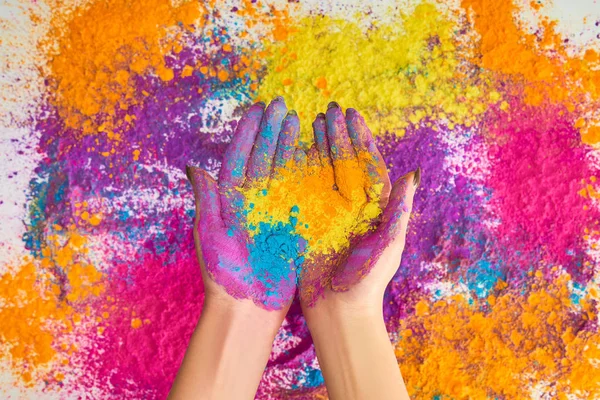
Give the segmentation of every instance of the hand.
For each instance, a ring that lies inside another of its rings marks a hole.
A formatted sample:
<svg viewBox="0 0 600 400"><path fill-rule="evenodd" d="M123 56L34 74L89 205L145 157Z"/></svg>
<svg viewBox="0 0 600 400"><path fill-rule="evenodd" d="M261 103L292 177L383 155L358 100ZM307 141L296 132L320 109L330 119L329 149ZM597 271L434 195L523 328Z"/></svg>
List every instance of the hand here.
<svg viewBox="0 0 600 400"><path fill-rule="evenodd" d="M319 114L313 124L315 147L319 153L317 162L310 162L311 155L315 153L313 149L309 150L309 163L319 169L331 169L334 182L332 190L338 190L341 197L354 199L360 211L356 213L356 225L368 225L369 229L357 235L355 229L348 229L348 246L319 257L310 257L304 262L299 284L303 310L310 315L310 308L322 302L337 302L349 308L359 308L372 307L376 310L381 308L385 289L400 264L409 216L412 208L412 199L420 178L420 170L400 178L391 186L385 163L375 144L373 137L362 116L355 109L348 109L345 117L337 104L331 103L326 115ZM347 180L353 169L359 169L363 176L358 187ZM362 197L355 193L363 193Z"/></svg>
<svg viewBox="0 0 600 400"><path fill-rule="evenodd" d="M247 222L246 217L251 211L252 205L245 200L244 190L251 188L256 191L266 191L274 169L273 164L279 164L294 153L299 131L299 120L294 111L288 113L283 98L276 98L265 110L263 102L253 105L242 118L226 152L217 182L200 168L188 167L188 173L194 189L197 209L194 230L195 244L202 268L206 297L250 299L256 304L266 309L286 310L290 303L296 290L296 260L301 252L302 242L299 238L283 257L280 253L280 248L273 245L272 241L278 238L272 233L277 227L261 226L260 232L255 234L256 228Z"/></svg>
<svg viewBox="0 0 600 400"><path fill-rule="evenodd" d="M330 104L326 115L318 115L313 125L316 146L320 163L315 170L332 168L335 185L332 190L347 190L348 160L353 160L364 173L362 189L351 186L352 199L358 199L359 211L355 227L368 222L371 228L349 238L349 245L331 253L325 257L309 257L304 263L300 283L300 293L302 309L312 336L330 399L409 399L383 320L383 298L386 287L398 268L404 247L406 232L414 194L420 180L420 169L397 180L390 190L389 178L382 158L375 145L371 134L362 117L354 109L348 109L345 118L339 106ZM364 190L365 200L360 201L360 190ZM314 158L314 152L311 148L308 159ZM373 205L377 205L377 213L373 215ZM350 196L347 192L341 194L345 197ZM318 163L309 161L310 166Z"/></svg>
<svg viewBox="0 0 600 400"><path fill-rule="evenodd" d="M194 226L195 245L201 267L205 291L205 298L201 316L168 399L253 399L269 356L274 338L288 309L296 288L296 259L302 250L300 237L277 234L277 226L262 225L259 233L253 233L253 226L246 219L252 208L244 194L247 190L260 192L268 189L272 174L272 164L280 165L295 153L300 123L294 112L288 112L282 98L277 98L265 109L262 103L254 104L242 118L225 155L218 182L200 169L188 166L187 173L193 187L196 203L196 218ZM290 244L290 239L298 240L292 248L277 247L277 240L283 236Z"/></svg>

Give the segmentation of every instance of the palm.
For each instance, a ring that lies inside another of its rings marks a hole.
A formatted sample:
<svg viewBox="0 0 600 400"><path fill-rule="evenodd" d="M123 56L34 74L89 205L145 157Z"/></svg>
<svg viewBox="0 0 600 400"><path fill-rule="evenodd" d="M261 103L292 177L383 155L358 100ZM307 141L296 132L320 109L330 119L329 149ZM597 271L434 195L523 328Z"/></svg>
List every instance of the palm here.
<svg viewBox="0 0 600 400"><path fill-rule="evenodd" d="M295 145L299 128L296 115L286 115L287 110L282 99L274 101L263 113L263 106L258 104L251 107L241 120L224 158L218 181L213 179L200 169L192 168L190 172L196 195L198 212L195 227L196 242L203 265L211 280L224 289L233 298L248 298L268 309L281 309L288 305L294 296L296 284L296 260L302 251L300 238L291 246L278 246L277 242L285 239L290 242L289 238L279 224L264 223L259 229L247 218L253 214L253 204L248 201L244 191L262 191L268 188L272 173L272 165L280 158L288 156L285 151L290 148L289 140ZM280 137L280 132L287 132Z"/></svg>
<svg viewBox="0 0 600 400"><path fill-rule="evenodd" d="M371 269L381 245L381 230L382 212L387 205L391 187L385 164L363 119L355 110L349 109L345 117L340 108L334 107L329 109L326 115L320 114L313 124L315 143L309 152L308 174L319 174L325 182L323 186L330 192L320 195L330 198L337 197L336 203L344 209L344 213L353 217L349 220L334 220L339 225L348 225L340 227L345 234L343 246L331 246L307 258L302 268L302 275L300 281L300 293L303 303L312 305L329 290L346 290L365 276Z"/></svg>

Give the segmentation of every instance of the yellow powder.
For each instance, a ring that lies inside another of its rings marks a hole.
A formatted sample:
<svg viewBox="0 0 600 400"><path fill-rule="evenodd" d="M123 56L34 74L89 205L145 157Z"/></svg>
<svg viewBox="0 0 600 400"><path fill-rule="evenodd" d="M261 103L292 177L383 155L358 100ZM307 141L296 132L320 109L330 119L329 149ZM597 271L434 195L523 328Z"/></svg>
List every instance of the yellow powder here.
<svg viewBox="0 0 600 400"><path fill-rule="evenodd" d="M480 72L476 82L467 72L468 68L459 65L461 52L468 51L466 46L459 47L454 36L458 26L445 17L432 4L424 3L417 6L412 15L401 15L391 26L377 26L365 32L355 23L317 16L301 20L285 42L266 44L268 50L267 61L268 72L260 84L258 98L267 101L278 95L283 95L289 107L299 112L303 140L308 140L312 121L317 113L325 109L330 101L335 100L343 106L359 109L375 136L391 131L401 134L406 126L423 123L425 118L448 119L451 124L461 123L472 124L485 109L486 104L501 100L499 94L488 89L488 80Z"/></svg>
<svg viewBox="0 0 600 400"><path fill-rule="evenodd" d="M331 167L309 167L307 171L300 170L290 161L286 167L278 170L275 179L271 180L266 193L263 191L264 183L259 182L252 187L243 189L244 196L248 205L252 204L250 212L247 216L247 224L257 226L261 222L275 222L289 223L291 209L295 206L299 208L296 230L309 244L307 259L316 254L328 254L345 250L349 245L350 234L364 234L369 228L371 222L380 215L379 198L369 201L365 193L369 180L359 159L346 159L335 162L336 177ZM383 184L373 186L375 193L381 194ZM338 190L333 189L337 183Z"/></svg>
<svg viewBox="0 0 600 400"><path fill-rule="evenodd" d="M556 383L557 396L566 400L566 394L578 394L586 398L600 397L600 365L595 361L600 359L600 333L592 331L576 331L573 327L588 320L597 318L598 310L588 298L582 300L580 308L574 305L569 296L569 275L563 275L553 283L537 277L529 296L523 296L517 291L496 292L489 312L480 312L480 304L470 305L466 297L456 296L431 303L423 300L417 304L416 313L403 322L400 331L411 329L411 335L403 334L397 345L396 354L410 394L416 398L429 398L442 394L456 399L487 398L491 395L513 398L529 397L526 388L545 382Z"/></svg>

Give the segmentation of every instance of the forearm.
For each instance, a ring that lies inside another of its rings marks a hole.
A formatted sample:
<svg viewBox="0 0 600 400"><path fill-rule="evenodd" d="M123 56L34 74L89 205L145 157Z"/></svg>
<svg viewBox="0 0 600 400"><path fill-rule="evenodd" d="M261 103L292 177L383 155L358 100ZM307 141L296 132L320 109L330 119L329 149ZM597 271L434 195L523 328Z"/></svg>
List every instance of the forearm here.
<svg viewBox="0 0 600 400"><path fill-rule="evenodd" d="M247 300L242 307L230 307L206 301L200 320L193 334L181 367L169 396L170 400L187 399L253 399L269 356L274 338L282 319L276 313L260 309Z"/></svg>
<svg viewBox="0 0 600 400"><path fill-rule="evenodd" d="M310 331L314 341L319 362L322 370L329 395L332 400L341 399L409 399L385 326L381 311L349 313L323 307L321 309L306 312Z"/></svg>

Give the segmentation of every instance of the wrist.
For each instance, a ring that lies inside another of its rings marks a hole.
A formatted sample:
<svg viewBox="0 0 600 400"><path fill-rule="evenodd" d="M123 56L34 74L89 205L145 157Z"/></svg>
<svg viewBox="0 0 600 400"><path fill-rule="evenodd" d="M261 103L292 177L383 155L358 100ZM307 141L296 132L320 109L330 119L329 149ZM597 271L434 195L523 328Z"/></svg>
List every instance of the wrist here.
<svg viewBox="0 0 600 400"><path fill-rule="evenodd" d="M262 337L274 338L286 314L287 309L281 310L267 310L257 305L252 301L248 299L235 299L231 297L225 298L221 298L214 296L206 296L204 302L200 319L201 324L203 320L218 321L223 324L223 329L226 329L232 333L240 332L243 334L255 334Z"/></svg>
<svg viewBox="0 0 600 400"><path fill-rule="evenodd" d="M281 323L283 311L269 311L256 306L251 300L238 300L206 296L199 322L191 338L190 343L169 399L189 399L193 398L212 399L232 398L237 399L253 399L271 350L274 338ZM236 384L232 385L233 380Z"/></svg>
<svg viewBox="0 0 600 400"><path fill-rule="evenodd" d="M373 398L385 400L409 399L383 318L382 302L359 304L328 300L314 306L305 308L305 315L328 391L330 399L356 399Z"/></svg>
<svg viewBox="0 0 600 400"><path fill-rule="evenodd" d="M313 325L331 322L340 323L349 323L355 321L383 321L383 295L379 296L371 296L367 298L356 299L351 293L345 292L329 292L322 298L317 300L315 304L310 306L303 304L302 309L309 328Z"/></svg>
<svg viewBox="0 0 600 400"><path fill-rule="evenodd" d="M321 337L335 340L335 336L340 336L352 331L358 327L368 326L385 330L385 325L382 307L349 307L345 304L340 304L329 302L324 302L313 307L305 307L303 311L309 330L315 342L321 341Z"/></svg>

